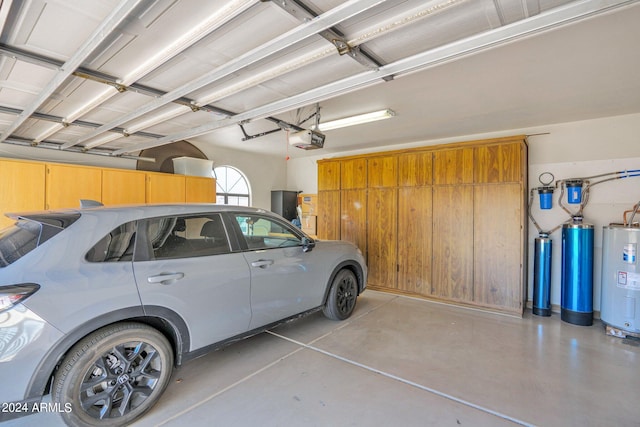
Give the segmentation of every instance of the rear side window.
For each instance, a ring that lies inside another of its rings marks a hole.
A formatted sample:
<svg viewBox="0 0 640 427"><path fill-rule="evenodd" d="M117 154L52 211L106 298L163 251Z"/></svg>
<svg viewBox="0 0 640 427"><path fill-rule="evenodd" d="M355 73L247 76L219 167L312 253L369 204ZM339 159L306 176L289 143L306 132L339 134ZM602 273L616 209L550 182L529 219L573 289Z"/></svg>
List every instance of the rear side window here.
<svg viewBox="0 0 640 427"><path fill-rule="evenodd" d="M26 217L22 217L13 225L0 230L0 268L8 266L38 247L76 221L80 216L80 214L59 215L49 214L35 215Z"/></svg>
<svg viewBox="0 0 640 427"><path fill-rule="evenodd" d="M147 240L151 259L172 259L218 255L230 253L230 247L228 237L221 216L217 214L211 214L170 217L154 218L147 220Z"/></svg>
<svg viewBox="0 0 640 427"><path fill-rule="evenodd" d="M117 227L97 242L87 253L85 259L90 262L107 262L132 261L135 241L136 227L136 222L128 222Z"/></svg>

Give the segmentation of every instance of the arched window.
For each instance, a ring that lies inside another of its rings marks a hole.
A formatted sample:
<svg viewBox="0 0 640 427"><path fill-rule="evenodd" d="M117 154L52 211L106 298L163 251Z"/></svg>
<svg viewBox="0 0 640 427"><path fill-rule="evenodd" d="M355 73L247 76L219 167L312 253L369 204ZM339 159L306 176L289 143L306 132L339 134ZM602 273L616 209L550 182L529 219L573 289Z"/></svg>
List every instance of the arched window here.
<svg viewBox="0 0 640 427"><path fill-rule="evenodd" d="M235 168L227 166L214 167L213 174L216 179L216 200L218 204L230 205L249 206L251 202L250 197L250 190L248 182L244 174Z"/></svg>

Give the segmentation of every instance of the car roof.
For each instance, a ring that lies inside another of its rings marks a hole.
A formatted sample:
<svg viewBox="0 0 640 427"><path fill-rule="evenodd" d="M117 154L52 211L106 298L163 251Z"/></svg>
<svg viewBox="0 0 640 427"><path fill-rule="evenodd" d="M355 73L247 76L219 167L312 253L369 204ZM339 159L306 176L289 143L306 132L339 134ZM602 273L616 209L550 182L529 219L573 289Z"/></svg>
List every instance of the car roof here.
<svg viewBox="0 0 640 427"><path fill-rule="evenodd" d="M53 214L57 213L64 214L84 214L88 213L99 216L106 215L113 215L123 217L139 218L153 216L161 216L177 214L195 214L199 213L236 212L251 214L263 214L276 215L267 210L259 208L241 206L223 205L208 203L161 203L157 204L136 204L105 206L91 206L79 208L70 208L41 211L36 211L12 213L5 214L12 218L33 215L37 213L42 213Z"/></svg>

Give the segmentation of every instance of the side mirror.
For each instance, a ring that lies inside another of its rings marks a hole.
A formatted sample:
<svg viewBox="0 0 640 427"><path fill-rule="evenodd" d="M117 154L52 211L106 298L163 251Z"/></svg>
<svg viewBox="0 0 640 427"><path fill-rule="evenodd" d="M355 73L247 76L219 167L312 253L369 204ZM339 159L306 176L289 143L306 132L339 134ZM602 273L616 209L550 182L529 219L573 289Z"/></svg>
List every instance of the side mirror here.
<svg viewBox="0 0 640 427"><path fill-rule="evenodd" d="M315 241L306 237L305 236L302 240L302 244L303 252L310 252L315 246Z"/></svg>

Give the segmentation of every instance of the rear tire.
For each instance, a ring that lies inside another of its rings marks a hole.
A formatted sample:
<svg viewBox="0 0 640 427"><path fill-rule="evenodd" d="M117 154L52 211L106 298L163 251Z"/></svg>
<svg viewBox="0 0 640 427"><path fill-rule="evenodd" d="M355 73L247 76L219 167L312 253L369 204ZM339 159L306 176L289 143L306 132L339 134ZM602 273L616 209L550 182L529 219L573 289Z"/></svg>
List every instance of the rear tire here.
<svg viewBox="0 0 640 427"><path fill-rule="evenodd" d="M351 315L355 307L358 294L358 284L355 274L350 270L346 269L342 269L335 276L331 286L327 300L323 308L323 312L326 317L332 320L345 320Z"/></svg>
<svg viewBox="0 0 640 427"><path fill-rule="evenodd" d="M173 367L173 350L167 339L158 330L143 324L127 322L107 326L90 334L71 348L56 374L52 392L52 400L66 410L61 414L65 422L71 426L125 426L141 416L153 406L169 383Z"/></svg>

